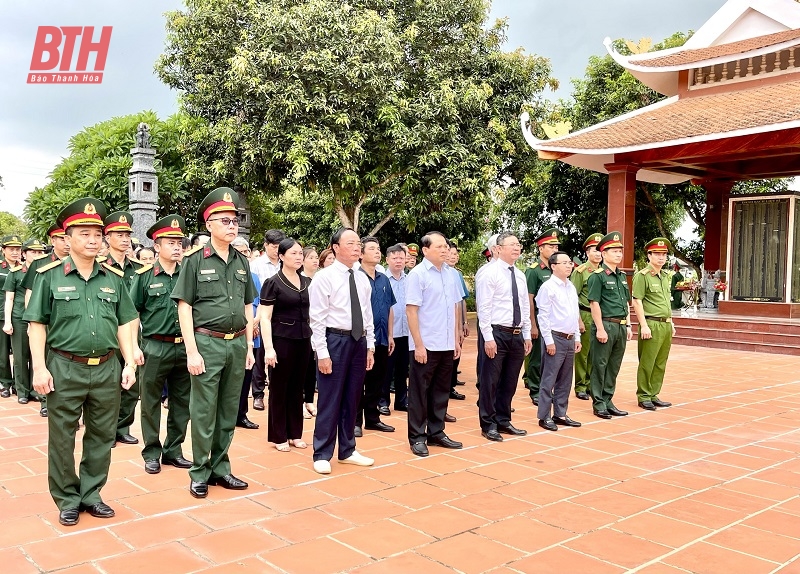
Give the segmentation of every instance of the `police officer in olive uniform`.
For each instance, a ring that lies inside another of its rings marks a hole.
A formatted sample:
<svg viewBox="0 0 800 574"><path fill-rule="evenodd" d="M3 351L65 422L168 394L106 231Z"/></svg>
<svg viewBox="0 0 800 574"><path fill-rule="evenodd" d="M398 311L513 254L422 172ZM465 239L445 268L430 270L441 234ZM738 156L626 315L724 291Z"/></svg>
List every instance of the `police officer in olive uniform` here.
<svg viewBox="0 0 800 574"><path fill-rule="evenodd" d="M108 215L104 220L104 234L110 250L104 260L106 264L122 271L126 282L129 287L132 283L136 272L143 267L143 264L127 255L131 250L132 240L131 236L133 217L128 211L118 211ZM127 444L136 444L140 441L130 434L130 427L135 418L135 409L139 399L140 385L138 381L134 386L123 391L121 397L116 436L116 442ZM131 326L133 336L138 340L139 334L139 323L138 318ZM138 345L134 345L135 361L138 365L143 364L143 358L138 350ZM118 355L120 362L122 357Z"/></svg>
<svg viewBox="0 0 800 574"><path fill-rule="evenodd" d="M593 322L591 333L591 363L590 390L593 401L594 414L600 418L609 419L613 416L626 416L628 412L617 409L612 401L616 385L616 381L624 354L627 340L631 339L631 330L629 305L630 295L625 273L618 267L622 260L623 242L621 232L611 232L603 237L597 247L602 254L603 264L588 278L588 294Z"/></svg>
<svg viewBox="0 0 800 574"><path fill-rule="evenodd" d="M60 511L59 522L67 526L76 525L82 510L100 518L114 517L114 511L101 500L100 492L107 480L115 434L121 387L128 388L135 383L135 369L130 324L137 316L121 271L95 259L102 242L103 217L107 210L99 200L88 197L69 204L59 215L57 220L70 236L71 255L63 260L50 263L39 268L23 319L28 322L33 374L33 385L36 392L48 395L48 470L49 490ZM75 472L74 452L76 428L82 411L86 425L79 474ZM119 348L125 359L124 369L114 356Z"/></svg>
<svg viewBox="0 0 800 574"><path fill-rule="evenodd" d="M10 354L11 354L11 338L6 332L0 332L0 387L1 385L0 396L7 398L16 390L12 374ZM1 241L3 257L0 263L0 286L4 283L12 268L20 265L22 241L16 234L3 237ZM5 295L0 300L0 316L4 316L5 302ZM18 396L18 402L25 405L29 400L27 396Z"/></svg>
<svg viewBox="0 0 800 574"><path fill-rule="evenodd" d="M201 203L198 216L211 234L211 239L205 246L186 256L172 296L177 301L180 326L186 348L188 369L191 376L191 395L189 407L192 424L191 434L194 463L190 470L190 494L197 498L207 497L209 484L236 490L246 489L248 484L232 475L228 452L234 433L244 372L253 366L253 314L251 304L257 295L246 256L230 246L238 234L238 214L237 195L231 188L221 187L211 192Z"/></svg>
<svg viewBox="0 0 800 574"><path fill-rule="evenodd" d="M542 284L552 276L552 271L548 262L551 255L559 250L558 229L550 228L536 238L539 255L539 260L526 269L525 273L530 304L532 348L531 352L525 357L525 368L523 380L529 392L533 404L538 405L538 398L541 379L541 365L543 348L542 341L539 337L538 324L536 317L537 311L535 303L535 298Z"/></svg>
<svg viewBox="0 0 800 574"><path fill-rule="evenodd" d="M578 293L579 301L579 311L582 325L581 332L581 351L575 354L575 381L574 386L576 398L583 400L591 400L588 392L590 380L591 364L589 359L592 320L588 297L588 278L600 265L602 258L597 246L604 235L600 233L593 233L586 240L583 245L588 260L575 268L570 278Z"/></svg>
<svg viewBox="0 0 800 574"><path fill-rule="evenodd" d="M407 253L405 271L407 273L416 266L417 262L417 258L419 253L419 246L415 243L410 243L406 245Z"/></svg>
<svg viewBox="0 0 800 574"><path fill-rule="evenodd" d="M633 279L633 307L639 323L638 344L637 397L639 407L648 410L654 410L658 407L668 407L672 404L657 397L662 387L667 362L675 329L671 313L671 289L672 273L664 267L671 244L667 238L658 237L648 242L645 246L649 263L647 267L636 273Z"/></svg>
<svg viewBox="0 0 800 574"><path fill-rule="evenodd" d="M182 257L182 241L187 227L184 218L173 213L157 221L147 232L147 237L153 241L157 257L155 264L144 266L137 271L131 289L132 301L139 312L143 339L142 350L145 361L139 376L141 396L141 422L144 445L142 452L146 472L152 474L160 472L162 463L180 468L190 468L193 463L183 457L182 448L189 420L190 376L186 366L187 359L178 317L177 304L170 296L179 276L181 268L179 262ZM169 404L166 439L162 445L159 439L161 419L161 400L164 380L168 388Z"/></svg>
<svg viewBox="0 0 800 574"><path fill-rule="evenodd" d="M22 319L25 308L25 289L22 285L22 281L28 270L30 263L44 256L45 246L35 239L30 239L23 244L23 250L25 261L21 264L12 268L5 280L3 287L5 295L5 309L3 331L11 336L11 340L14 358L14 382L18 397L35 400L40 403L40 416L47 417L46 397L32 390L30 363L30 350L26 323Z"/></svg>

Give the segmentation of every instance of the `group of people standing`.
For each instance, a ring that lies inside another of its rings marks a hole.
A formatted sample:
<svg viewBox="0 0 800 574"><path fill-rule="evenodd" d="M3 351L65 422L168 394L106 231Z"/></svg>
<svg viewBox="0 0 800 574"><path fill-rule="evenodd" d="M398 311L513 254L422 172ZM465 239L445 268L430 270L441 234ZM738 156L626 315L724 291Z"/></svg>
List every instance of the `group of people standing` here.
<svg viewBox="0 0 800 574"><path fill-rule="evenodd" d="M392 244L383 255L379 241L344 227L332 235L329 247L320 253L275 229L265 233L264 255L252 259L248 242L239 236L237 194L225 187L212 191L201 203L197 217L209 235L187 251L186 222L178 213L165 216L147 231L156 258L147 265L129 257L132 215L124 211L107 215L105 205L93 198L78 199L62 210L49 234L54 248L47 258L39 242L21 243L16 236L3 239L6 302L4 332L30 343L27 356L24 343L13 339L15 388L20 400L37 399L49 421L48 480L63 525L77 524L81 510L101 518L115 515L99 494L107 479L111 449L118 443L138 443L128 430L141 397L144 468L154 475L165 465L188 469L190 495L205 498L211 485L240 491L249 485L232 474L228 452L236 428L258 429L247 415L251 394L254 410L268 410L267 439L281 452L311 447L314 471L328 475L335 452L339 463L370 467L375 461L357 450L356 441L365 431L396 432L381 416L407 411L407 436L412 454L428 457L430 447L463 448L446 433L449 399L465 399L455 388L462 345L469 332L465 301L470 293L456 264L459 249L440 232L427 232L417 244ZM478 321L478 417L483 437L495 442L528 432L512 425L512 401L522 369L542 429L581 425L566 416L574 363L576 397L592 400L597 417L625 416L612 402L625 343L631 338L628 283L620 264L623 246L620 233L592 234L584 244L588 261L575 269L569 255L559 250L558 230L548 230L537 239L540 260L523 272L516 266L524 248L512 232L493 236L475 280ZM660 237L647 244L649 265L633 277L633 306L639 322L638 403L647 410L670 405L658 398L674 329L670 313L670 275L664 268L669 242ZM80 472L74 471L74 443L81 416L86 426ZM170 397L165 440L160 439L162 395ZM303 419L315 417L312 446L303 441ZM192 461L181 451L191 419ZM3 397L10 395L10 376L0 367ZM99 257L105 241L109 252Z"/></svg>

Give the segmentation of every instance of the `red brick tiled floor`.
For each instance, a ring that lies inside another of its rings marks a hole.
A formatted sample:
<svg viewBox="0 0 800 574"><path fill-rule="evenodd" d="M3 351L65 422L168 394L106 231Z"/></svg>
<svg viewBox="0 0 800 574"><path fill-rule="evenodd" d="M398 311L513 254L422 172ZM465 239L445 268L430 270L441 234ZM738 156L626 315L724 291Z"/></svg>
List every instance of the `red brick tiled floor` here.
<svg viewBox="0 0 800 574"><path fill-rule="evenodd" d="M572 398L569 414L585 426L551 433L538 429L535 411L521 386L515 400L514 425L529 430L528 436L490 444L479 435L475 402L473 337L462 360L467 401L451 401L450 412L460 420L447 428L450 436L465 443L463 451L447 451L433 446L429 459L414 458L407 448L404 418L395 415L386 420L399 428L395 434L368 433L358 441L360 451L376 459L376 467L365 469L335 464L331 476L320 476L311 471L311 450L278 453L266 440L264 413L250 411L251 418L263 426L259 431L237 430L231 451L234 474L251 482L248 491L233 492L211 487L208 500L190 498L187 472L169 467L154 477L143 472L139 446L120 445L114 450L111 477L103 496L117 511L117 518L103 521L84 514L77 528L61 528L46 486L46 425L31 405L21 406L12 399L0 400L0 570L14 574L45 572L122 574L139 572L178 573L333 573L546 572L747 573L800 571L800 358L678 346L673 348L663 397L676 405L653 413L638 409L635 402L635 343L628 347L615 403L632 414L606 422L592 417L590 404ZM314 421L307 421L305 439L310 442Z"/></svg>

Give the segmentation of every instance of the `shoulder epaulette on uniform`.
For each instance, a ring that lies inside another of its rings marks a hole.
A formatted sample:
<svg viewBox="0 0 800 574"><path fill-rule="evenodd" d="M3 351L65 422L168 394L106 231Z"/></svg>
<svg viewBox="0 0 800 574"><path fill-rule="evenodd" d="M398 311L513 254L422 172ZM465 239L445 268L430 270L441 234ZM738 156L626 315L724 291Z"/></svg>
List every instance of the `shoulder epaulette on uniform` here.
<svg viewBox="0 0 800 574"><path fill-rule="evenodd" d="M135 272L135 273L140 275L150 270L154 267L152 264L143 264L143 266Z"/></svg>
<svg viewBox="0 0 800 574"><path fill-rule="evenodd" d="M11 272L15 272L23 268L23 266L21 265L16 265L18 266L11 267L10 270Z"/></svg>
<svg viewBox="0 0 800 574"><path fill-rule="evenodd" d="M120 277L124 277L124 272L104 262L100 265L104 268L116 274Z"/></svg>
<svg viewBox="0 0 800 574"><path fill-rule="evenodd" d="M108 259L107 258L106 256L97 256L94 260L100 263L104 262Z"/></svg>
<svg viewBox="0 0 800 574"><path fill-rule="evenodd" d="M645 267L645 268L639 271L639 274L646 275L649 271L649 267Z"/></svg>
<svg viewBox="0 0 800 574"><path fill-rule="evenodd" d="M55 268L61 265L62 264L62 260L58 260L49 263L38 268L37 272L42 273Z"/></svg>
<svg viewBox="0 0 800 574"><path fill-rule="evenodd" d="M594 271L592 272L594 273L602 273L603 271L602 267L597 267L599 268Z"/></svg>
<svg viewBox="0 0 800 574"><path fill-rule="evenodd" d="M129 256L128 260L135 265L143 266L146 265L146 264L139 260L134 258L130 258Z"/></svg>
<svg viewBox="0 0 800 574"><path fill-rule="evenodd" d="M192 255L202 250L203 247L199 245L196 246L188 250L184 253L184 257Z"/></svg>
<svg viewBox="0 0 800 574"><path fill-rule="evenodd" d="M576 268L575 271L579 272L583 272L586 268L587 267L587 263L583 263Z"/></svg>

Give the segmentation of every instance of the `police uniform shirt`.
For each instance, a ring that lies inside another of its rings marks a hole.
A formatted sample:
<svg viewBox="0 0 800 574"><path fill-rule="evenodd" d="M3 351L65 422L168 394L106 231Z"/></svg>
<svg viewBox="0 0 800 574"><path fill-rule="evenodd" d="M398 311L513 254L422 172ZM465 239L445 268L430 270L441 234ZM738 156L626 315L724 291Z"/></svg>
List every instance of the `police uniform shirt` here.
<svg viewBox="0 0 800 574"><path fill-rule="evenodd" d="M634 275L632 293L633 297L641 301L645 316L650 317L668 318L672 316L671 311L671 273L663 268L658 274L649 263L647 267Z"/></svg>

